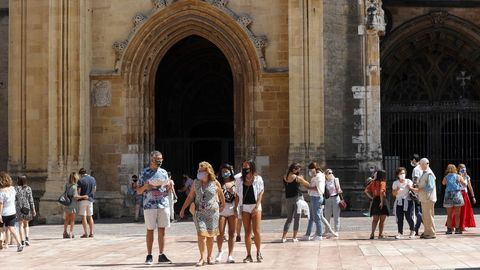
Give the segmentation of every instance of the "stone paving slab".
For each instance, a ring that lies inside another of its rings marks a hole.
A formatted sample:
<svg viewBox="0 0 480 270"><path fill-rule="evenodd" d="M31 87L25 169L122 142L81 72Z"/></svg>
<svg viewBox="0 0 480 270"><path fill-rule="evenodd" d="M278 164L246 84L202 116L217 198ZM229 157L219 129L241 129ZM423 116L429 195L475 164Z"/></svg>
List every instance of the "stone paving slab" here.
<svg viewBox="0 0 480 270"><path fill-rule="evenodd" d="M284 219L272 219L263 221L264 242L262 253L265 259L264 263L243 264L239 262L245 257L245 245L241 243L236 245L234 256L238 263L231 265L223 264L203 267L210 269L310 269L425 269L455 269L480 268L480 229L470 229L463 235L445 235L444 221L446 216L437 216L436 222L439 233L436 240L413 239L395 240L396 227L393 216L387 219L386 229L387 239L377 240L368 240L371 218L363 217L342 217L342 230L339 238L326 239L315 242L294 242L280 243L279 239L282 231ZM0 252L0 270L21 269L143 269L147 268L158 269L193 269L198 257L198 252L195 236L195 229L192 222L174 223L167 233L166 253L175 264L144 266L145 252L145 230L143 224L133 223L97 223L95 239L62 239L63 225L44 225L31 227L31 246L25 248L24 252L17 254L15 246ZM158 247L154 243L154 261L158 255ZM301 233L306 227L306 219L301 221ZM82 228L79 224L76 229L78 237ZM224 243L225 251L228 245Z"/></svg>

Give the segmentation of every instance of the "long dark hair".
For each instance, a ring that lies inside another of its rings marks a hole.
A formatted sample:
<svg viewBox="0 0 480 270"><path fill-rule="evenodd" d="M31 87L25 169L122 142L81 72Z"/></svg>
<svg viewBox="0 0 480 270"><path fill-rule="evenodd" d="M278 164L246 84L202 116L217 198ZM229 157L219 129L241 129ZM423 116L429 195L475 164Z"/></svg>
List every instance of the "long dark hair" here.
<svg viewBox="0 0 480 270"><path fill-rule="evenodd" d="M292 172L296 169L301 168L301 164L296 162L292 163L289 167L287 171L287 175Z"/></svg>
<svg viewBox="0 0 480 270"><path fill-rule="evenodd" d="M317 162L314 161L312 162L308 165L308 169L315 169L318 174L318 172L322 172L322 171L320 167L317 163Z"/></svg>
<svg viewBox="0 0 480 270"><path fill-rule="evenodd" d="M17 180L17 185L20 186L26 185L27 181L27 177L24 175L22 175L18 177Z"/></svg>
<svg viewBox="0 0 480 270"><path fill-rule="evenodd" d="M244 160L242 163L242 171L243 169L243 164L245 163L249 164L250 170L250 172L254 175L256 175L257 174L256 165L254 161L250 159L251 160ZM242 181L245 181L246 176L244 176L243 173L241 177Z"/></svg>
<svg viewBox="0 0 480 270"><path fill-rule="evenodd" d="M378 170L376 174L376 176L374 180L377 181L386 181L386 171L384 170Z"/></svg>
<svg viewBox="0 0 480 270"><path fill-rule="evenodd" d="M225 182L225 178L224 180L222 170L227 168L230 173L231 174L229 178L232 181L234 181L234 170L233 166L227 163L225 163L221 165L219 169L217 178L221 185L223 185Z"/></svg>

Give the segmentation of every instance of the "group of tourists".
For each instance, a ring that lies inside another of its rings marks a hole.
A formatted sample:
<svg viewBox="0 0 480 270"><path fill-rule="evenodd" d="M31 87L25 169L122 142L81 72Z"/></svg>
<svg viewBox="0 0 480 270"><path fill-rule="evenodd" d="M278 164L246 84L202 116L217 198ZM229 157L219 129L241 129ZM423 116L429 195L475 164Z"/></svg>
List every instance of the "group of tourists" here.
<svg viewBox="0 0 480 270"><path fill-rule="evenodd" d="M5 172L0 172L0 249L7 249L9 245L13 243L13 239L17 246L17 251L19 252L23 251L23 248L30 245L29 232L29 223L36 215L36 211L31 188L27 184L27 176L19 176L17 179L17 185L13 186L13 181L10 175Z"/></svg>
<svg viewBox="0 0 480 270"><path fill-rule="evenodd" d="M286 237L292 221L294 222L292 241L298 242L297 234L298 234L301 215L305 212L309 218L307 228L303 240L322 240L323 236L329 236L338 237L340 225L340 217L341 207L343 200L343 192L341 188L339 178L335 177L331 169L326 169L324 173L317 162L313 162L308 165L309 183L300 173L303 167L298 163L294 163L290 165L283 180L285 190L287 219L284 225L281 241L283 244L287 241ZM310 206L305 201L301 187L307 189L310 199ZM314 223L315 225L316 233L312 236L312 229ZM332 215L334 223L332 228L330 221ZM324 226L328 231L328 235L325 232Z"/></svg>
<svg viewBox="0 0 480 270"><path fill-rule="evenodd" d="M396 179L392 185L392 194L395 198L393 211L396 218L398 233L395 238L404 239L404 220L408 222L409 229L408 238L419 236L423 239L436 239L436 230L434 220L434 206L437 200L436 181L436 176L430 168L430 161L426 158L420 159L418 154L413 154L411 164L413 168L412 179L407 179L407 170L404 166L397 168L395 175ZM472 206L468 194L471 193L473 205L476 203L470 177L464 164L459 164L457 168L454 164L448 164L442 183L445 187L443 206L447 209L446 234L462 234L465 228L476 227ZM374 239L374 235L378 224L379 230L378 239L385 238L383 233L385 220L389 214L389 209L387 201L386 171L378 170L364 192L371 200L370 213L373 218L370 239ZM424 228L423 234L419 234L419 230L422 224Z"/></svg>
<svg viewBox="0 0 480 270"><path fill-rule="evenodd" d="M94 233L93 204L95 200L96 184L96 179L87 173L86 169L81 168L78 173L72 172L69 176L68 180L64 187L64 192L69 198L69 204L64 206L64 227L63 238L67 239L74 238L74 227L77 213L82 219L83 234L79 238L94 238Z"/></svg>

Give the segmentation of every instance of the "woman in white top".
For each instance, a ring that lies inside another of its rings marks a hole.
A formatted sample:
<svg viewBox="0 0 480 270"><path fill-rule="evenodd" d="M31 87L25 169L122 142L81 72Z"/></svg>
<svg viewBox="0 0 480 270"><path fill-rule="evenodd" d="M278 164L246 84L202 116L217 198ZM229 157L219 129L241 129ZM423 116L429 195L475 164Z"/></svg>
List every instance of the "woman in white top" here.
<svg viewBox="0 0 480 270"><path fill-rule="evenodd" d="M16 208L15 199L16 193L15 189L12 185L12 179L8 174L4 172L0 172L0 230L5 226L5 232L8 230L15 239L17 243L17 251L19 252L23 251L23 247L21 244L20 238L15 228L16 218ZM0 249L3 248L5 239L3 235L6 234L2 232L0 235Z"/></svg>
<svg viewBox="0 0 480 270"><path fill-rule="evenodd" d="M340 214L341 210L338 204L341 201L340 196L343 192L340 186L339 179L335 177L331 169L327 169L325 172L326 176L325 187L325 196L326 200L325 203L325 212L324 210L326 220L330 223L330 220L333 214L334 222L334 235L338 237L338 233L340 224Z"/></svg>
<svg viewBox="0 0 480 270"><path fill-rule="evenodd" d="M392 189L392 195L396 197L394 204L398 230L398 235L397 233L396 239L403 239L403 232L404 216L407 221L409 225L410 233L409 237L412 238L415 236L415 233L413 217L413 209L414 205L409 193L411 191L417 191L417 189L413 187L413 183L410 179L406 179L406 168L402 167L398 167L396 171L397 180L393 182Z"/></svg>
<svg viewBox="0 0 480 270"><path fill-rule="evenodd" d="M245 234L245 241L247 256L243 261L245 263L253 262L251 255L251 234L253 230L255 244L257 252L257 262L262 262L263 258L260 251L261 245L261 234L260 236L261 229L262 209L261 204L264 192L264 183L261 176L257 175L254 161L251 160L242 162L242 175L236 184L237 193L239 198L239 204L242 214L242 218Z"/></svg>
<svg viewBox="0 0 480 270"><path fill-rule="evenodd" d="M323 211L322 207L324 200L323 196L325 191L325 175L318 166L316 162L311 162L308 167L308 173L311 178L310 187L308 190L308 193L310 197L310 217L308 222L306 234L305 236L306 240L322 240L322 236L324 230L322 222ZM311 233L314 222L316 228L315 237L311 237Z"/></svg>

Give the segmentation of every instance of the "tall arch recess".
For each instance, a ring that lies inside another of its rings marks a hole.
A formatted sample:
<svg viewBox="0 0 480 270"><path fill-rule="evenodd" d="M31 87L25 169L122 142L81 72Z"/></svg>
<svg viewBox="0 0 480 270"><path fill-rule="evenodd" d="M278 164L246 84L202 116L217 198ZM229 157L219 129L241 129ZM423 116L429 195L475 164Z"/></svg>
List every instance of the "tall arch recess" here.
<svg viewBox="0 0 480 270"><path fill-rule="evenodd" d="M125 131L129 147L139 154L139 168L143 165L146 157L143 155L154 147L155 143L154 107L155 77L160 62L169 49L181 40L189 36L196 35L206 39L216 45L228 59L233 75L234 105L235 153L236 162L245 157L250 157L255 154L254 109L255 92L258 92L261 67L257 53L257 47L252 43L251 38L238 22L217 7L206 2L195 0L186 0L173 3L150 17L135 30L135 34L129 41L124 50L120 67L120 73L124 80L126 91L125 95L127 107L126 112L127 125Z"/></svg>

